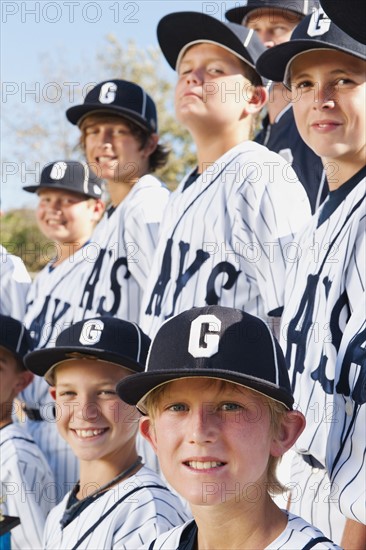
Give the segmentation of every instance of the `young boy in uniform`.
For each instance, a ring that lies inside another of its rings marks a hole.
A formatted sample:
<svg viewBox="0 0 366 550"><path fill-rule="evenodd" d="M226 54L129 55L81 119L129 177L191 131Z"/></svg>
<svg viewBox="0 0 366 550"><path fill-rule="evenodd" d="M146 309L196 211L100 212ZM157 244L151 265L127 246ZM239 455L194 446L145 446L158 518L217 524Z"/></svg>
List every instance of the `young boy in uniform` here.
<svg viewBox="0 0 366 550"><path fill-rule="evenodd" d="M135 323L108 317L101 317L76 323L59 335L54 348L37 350L27 355L26 366L36 374L43 376L51 386L50 392L56 403L58 429L78 457L80 465L80 479L59 505L53 509L46 523L43 545L44 549L99 548L121 548L135 550L171 527L182 523L186 518L177 496L173 495L162 482L159 476L142 464L135 445L139 416L136 409L120 401L115 388L118 381L134 373L143 371L150 340Z"/></svg>
<svg viewBox="0 0 366 550"><path fill-rule="evenodd" d="M364 430L366 415L364 386L366 241L365 221L366 145L365 133L366 115L366 48L338 28L321 9L304 19L294 32L290 41L265 52L258 61L257 69L268 77L283 81L292 93L295 119L302 137L322 159L330 187L329 197L309 224L296 238L301 252L296 261L288 265L281 343L286 354L295 400L307 417L307 427L296 444L298 454L293 470L293 482L297 482L297 497L290 508L311 519L327 534L347 548L362 548L366 546L365 489L365 445ZM349 519L342 538L346 515ZM344 360L338 356L341 349Z"/></svg>
<svg viewBox="0 0 366 550"><path fill-rule="evenodd" d="M20 524L12 529L10 533L10 549L38 549L42 547L42 538L45 521L50 510L55 503L54 496L54 479L45 458L35 442L21 425L13 423L12 416L14 398L33 380L33 374L24 368L23 356L32 349L33 344L25 327L17 320L5 315L0 315L0 458L1 499L0 510L4 515L20 518Z"/></svg>
<svg viewBox="0 0 366 550"><path fill-rule="evenodd" d="M151 346L146 371L122 380L117 387L118 394L127 402L136 405L145 416L140 422L140 430L152 445L159 458L163 473L175 489L190 503L194 519L182 526L162 535L150 545L149 549L216 549L225 550L338 548L318 530L300 518L278 508L268 493L279 489L275 474L276 463L284 452L291 446L304 428L305 420L302 414L294 410L285 360L279 345L266 324L260 319L239 310L217 306L209 306L201 308L193 308L170 319L160 328Z"/></svg>
<svg viewBox="0 0 366 550"><path fill-rule="evenodd" d="M175 108L178 121L188 128L196 144L197 167L184 179L170 198L161 227L159 240L144 297L140 323L145 331L152 337L164 320L195 305L219 304L242 309L273 321L281 315L286 249L295 233L309 218L310 210L306 195L294 172L280 156L249 140L255 117L267 99L266 91L253 63L264 49L255 32L231 23L226 24L202 13L182 12L166 15L157 26L159 43L168 62L179 73L175 94Z"/></svg>
<svg viewBox="0 0 366 550"><path fill-rule="evenodd" d="M79 127L81 132L80 142L87 160L99 176L105 180L111 204L94 236L99 248L84 285L80 290L77 304L79 320L95 316L108 315L137 322L142 298L156 245L159 227L169 194L168 189L151 173L166 163L167 151L159 142L157 113L154 101L138 84L123 80L115 79L99 83L86 96L83 104L71 107L66 113L68 120Z"/></svg>
<svg viewBox="0 0 366 550"><path fill-rule="evenodd" d="M266 106L268 112L262 121L262 130L255 136L255 141L282 155L292 166L308 195L313 213L327 196L328 190L325 174L321 160L303 140L298 132L294 118L290 95L282 83L273 82L270 89L269 100ZM316 2L312 0L248 0L246 5L230 9L225 13L228 20L245 26L256 31L266 48L269 48L289 40L292 32L304 17L315 9Z"/></svg>
<svg viewBox="0 0 366 550"><path fill-rule="evenodd" d="M104 184L90 169L86 163L68 160L50 162L42 170L39 184L25 187L26 191L37 194L39 199L36 211L37 222L41 231L50 241L49 253L55 251L54 257L34 279L27 296L27 308L23 323L29 330L37 348L52 347L59 333L75 321L75 305L82 287L84 277L90 267L90 255L95 251L94 244L90 242L91 235L104 210L102 196ZM27 428L47 458L56 479L59 500L77 479L77 462L71 450L59 435L55 426L54 407L48 391L48 386L42 378L36 378L20 396L25 408Z"/></svg>

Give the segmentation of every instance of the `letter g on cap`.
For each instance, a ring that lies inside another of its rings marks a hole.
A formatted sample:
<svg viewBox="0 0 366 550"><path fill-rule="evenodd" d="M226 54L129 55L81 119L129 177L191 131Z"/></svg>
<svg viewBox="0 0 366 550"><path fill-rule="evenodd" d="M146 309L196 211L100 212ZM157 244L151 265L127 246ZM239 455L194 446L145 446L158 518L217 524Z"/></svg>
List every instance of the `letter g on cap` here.
<svg viewBox="0 0 366 550"><path fill-rule="evenodd" d="M82 328L80 336L79 341L82 345L86 345L90 344L94 345L100 341L102 333L104 328L104 323L100 320L94 319L85 322Z"/></svg>
<svg viewBox="0 0 366 550"><path fill-rule="evenodd" d="M195 358L202 357L210 357L218 352L220 338L221 320L213 315L208 314L206 315L202 315L193 320L191 324L188 349L189 353Z"/></svg>

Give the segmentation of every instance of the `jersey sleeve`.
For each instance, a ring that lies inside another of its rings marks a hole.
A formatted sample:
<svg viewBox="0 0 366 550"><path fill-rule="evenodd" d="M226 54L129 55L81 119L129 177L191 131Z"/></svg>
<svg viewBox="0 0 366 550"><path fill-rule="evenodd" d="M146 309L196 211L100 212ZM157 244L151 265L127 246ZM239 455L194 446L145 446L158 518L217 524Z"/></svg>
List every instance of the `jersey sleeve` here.
<svg viewBox="0 0 366 550"><path fill-rule="evenodd" d="M1 272L0 301L0 312L4 315L10 316L23 322L23 319L26 307L26 297L31 283L31 279L21 258L8 253L3 247L0 252Z"/></svg>
<svg viewBox="0 0 366 550"><path fill-rule="evenodd" d="M124 234L124 241L127 254L128 269L133 276L138 282L141 288L145 288L146 284L146 280L150 272L153 258L156 248L159 230L165 208L169 197L169 190L157 180L151 176L146 176L138 182L142 184L135 196L129 207L128 215L126 215Z"/></svg>
<svg viewBox="0 0 366 550"><path fill-rule="evenodd" d="M235 225L238 238L242 245L242 252L246 260L247 272L243 276L255 278L258 286L259 292L263 299L266 314L270 316L280 316L284 305L285 272L288 263L295 260L299 252L295 234L311 219L310 205L305 191L292 168L278 155L270 152L263 148L265 156L263 162L254 164L251 170L247 169L246 178L239 190L238 204Z"/></svg>

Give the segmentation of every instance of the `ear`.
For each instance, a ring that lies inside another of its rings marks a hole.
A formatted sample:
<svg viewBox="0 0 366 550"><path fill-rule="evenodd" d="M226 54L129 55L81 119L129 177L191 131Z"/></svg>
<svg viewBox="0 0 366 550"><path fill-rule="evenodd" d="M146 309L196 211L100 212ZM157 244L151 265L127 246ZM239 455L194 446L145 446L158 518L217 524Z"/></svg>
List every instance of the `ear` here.
<svg viewBox="0 0 366 550"><path fill-rule="evenodd" d="M269 96L267 89L262 86L255 86L251 85L246 87L244 91L246 95L247 100L246 105L244 109L246 115L254 115L260 112L268 100Z"/></svg>
<svg viewBox="0 0 366 550"><path fill-rule="evenodd" d="M49 392L50 396L54 399L52 400L56 400L56 390L55 386L53 386L49 388Z"/></svg>
<svg viewBox="0 0 366 550"><path fill-rule="evenodd" d="M281 456L292 447L304 429L306 423L304 415L298 411L287 411L283 416L281 423L273 439L271 447L271 455L277 457Z"/></svg>
<svg viewBox="0 0 366 550"><path fill-rule="evenodd" d="M18 375L16 384L14 389L16 393L17 394L24 390L33 380L34 378L34 374L29 371L20 371Z"/></svg>
<svg viewBox="0 0 366 550"><path fill-rule="evenodd" d="M147 158L155 151L158 145L159 139L159 138L158 134L153 133L155 134L150 135L146 144L145 145L143 150L145 155L143 155Z"/></svg>
<svg viewBox="0 0 366 550"><path fill-rule="evenodd" d="M155 453L157 453L157 443L156 436L153 424L150 418L150 417L145 416L140 419L139 428L141 434L151 445Z"/></svg>
<svg viewBox="0 0 366 550"><path fill-rule="evenodd" d="M105 210L105 203L100 199L96 199L93 203L92 209L93 211L93 217L96 222L98 222L101 218Z"/></svg>

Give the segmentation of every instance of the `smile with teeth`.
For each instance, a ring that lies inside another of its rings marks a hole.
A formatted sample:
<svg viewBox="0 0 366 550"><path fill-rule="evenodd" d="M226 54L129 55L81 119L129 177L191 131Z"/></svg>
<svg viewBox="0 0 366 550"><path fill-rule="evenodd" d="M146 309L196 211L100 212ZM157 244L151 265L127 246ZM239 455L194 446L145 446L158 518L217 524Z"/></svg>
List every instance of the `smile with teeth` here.
<svg viewBox="0 0 366 550"><path fill-rule="evenodd" d="M77 429L73 431L75 431L78 437L83 438L88 438L100 435L106 431L108 429L83 429L79 430Z"/></svg>
<svg viewBox="0 0 366 550"><path fill-rule="evenodd" d="M225 463L217 461L198 461L192 460L194 461L188 461L184 463L191 468L199 470L206 470L221 467L225 465Z"/></svg>

